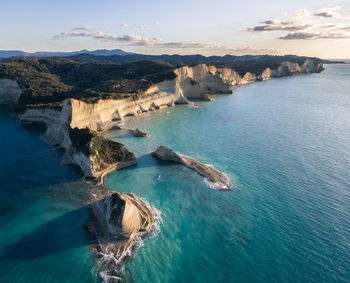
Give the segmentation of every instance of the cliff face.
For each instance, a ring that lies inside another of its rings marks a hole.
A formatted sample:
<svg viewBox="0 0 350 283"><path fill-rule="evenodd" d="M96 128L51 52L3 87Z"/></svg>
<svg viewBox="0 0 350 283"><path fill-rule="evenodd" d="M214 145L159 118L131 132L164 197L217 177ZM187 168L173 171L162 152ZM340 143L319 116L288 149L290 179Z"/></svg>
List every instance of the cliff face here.
<svg viewBox="0 0 350 283"><path fill-rule="evenodd" d="M0 104L16 104L18 101L22 92L18 85L16 81L11 80L7 79L0 79Z"/></svg>
<svg viewBox="0 0 350 283"><path fill-rule="evenodd" d="M134 250L148 234L157 229L160 218L160 212L154 208L149 204L134 194L118 193L109 191L102 186L97 186L92 189L91 193L95 199L90 206L90 215L93 222L87 225L86 229L93 243L93 247L97 255L100 259L99 263L100 269L100 275L104 278L104 282L116 282L112 279L123 277L123 269L120 263L124 260L131 256Z"/></svg>
<svg viewBox="0 0 350 283"><path fill-rule="evenodd" d="M44 137L49 143L57 145L65 149L65 153L63 159L65 163L70 164L78 165L83 172L85 177L96 177L102 179L105 174L111 171L135 164L136 160L135 156L125 148L125 146L97 135L95 132L89 130L86 126L78 128L72 125L70 122L72 118L72 104L70 100L66 100L61 111L52 109L29 109L17 118L21 123L28 123L37 122L45 124L47 129Z"/></svg>

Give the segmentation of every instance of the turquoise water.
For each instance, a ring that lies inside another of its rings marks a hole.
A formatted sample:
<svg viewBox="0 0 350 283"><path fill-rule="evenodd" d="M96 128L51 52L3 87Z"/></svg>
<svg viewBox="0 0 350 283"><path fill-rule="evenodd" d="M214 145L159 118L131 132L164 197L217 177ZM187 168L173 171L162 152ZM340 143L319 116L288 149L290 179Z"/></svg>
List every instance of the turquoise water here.
<svg viewBox="0 0 350 283"><path fill-rule="evenodd" d="M232 95L216 95L213 102L196 102L202 109L178 106L131 118L125 121L126 126L145 130L152 135L148 138L135 138L125 131L107 133L108 137L122 142L139 157L138 165L110 174L104 183L112 190L135 193L149 202L162 212L162 221L158 235L145 240L143 245L125 265L125 281L130 282L350 282L350 65L328 65L324 73L265 81L237 88ZM86 210L87 188L81 181L81 174L77 168L61 165L62 153L53 149L39 138L41 131L21 126L9 117L8 109L0 109L0 176L2 183L0 190L0 282L99 282L93 254L84 235L82 227L88 217ZM148 154L159 145L165 145L215 167L228 175L234 184L234 190L226 192L210 188L201 176L182 166L158 161Z"/></svg>
<svg viewBox="0 0 350 283"><path fill-rule="evenodd" d="M110 132L109 137L122 142L139 157L139 164L134 167L113 173L106 179L106 186L117 191L133 192L150 202L163 213L160 234L155 238L146 240L144 245L133 259L126 264L126 275L134 282L350 282L350 65L328 65L326 71L320 74L279 79L256 83L236 89L233 95L215 96L214 101L198 103L202 108L194 109L187 106L180 106L129 119L125 126L145 130L152 135L148 138L136 138L127 133ZM207 186L202 177L181 166L157 161L148 154L159 145L165 145L213 166L229 175L236 187L230 192L215 190Z"/></svg>

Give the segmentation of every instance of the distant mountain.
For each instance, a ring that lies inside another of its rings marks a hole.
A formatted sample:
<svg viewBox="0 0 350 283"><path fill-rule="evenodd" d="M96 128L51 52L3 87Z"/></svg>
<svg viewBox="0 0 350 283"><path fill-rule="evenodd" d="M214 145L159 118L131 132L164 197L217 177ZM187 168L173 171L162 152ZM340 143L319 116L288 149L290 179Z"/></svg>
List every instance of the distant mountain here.
<svg viewBox="0 0 350 283"><path fill-rule="evenodd" d="M21 57L65 57L72 56L80 54L88 54L98 56L110 56L117 55L119 56L132 55L136 53L126 52L120 49L116 49L112 50L102 49L90 51L85 49L84 50L69 52L47 52L43 51L35 52L32 53L18 50L0 50L0 58Z"/></svg>
<svg viewBox="0 0 350 283"><path fill-rule="evenodd" d="M192 66L200 64L204 64L213 65L217 67L228 67L233 69L240 74L245 74L247 71L255 74L260 74L268 67L272 69L277 69L281 64L281 63L286 61L302 65L308 57L320 61L322 60L317 58L291 55L278 56L276 55L249 55L237 56L233 55L217 56L189 55L169 55L165 54L161 55L152 55L136 54L120 56L119 55L103 56L98 56L91 54L82 53L67 57L67 58L91 63L100 61L116 63L135 62L148 60L165 62L175 67L179 67L185 65Z"/></svg>

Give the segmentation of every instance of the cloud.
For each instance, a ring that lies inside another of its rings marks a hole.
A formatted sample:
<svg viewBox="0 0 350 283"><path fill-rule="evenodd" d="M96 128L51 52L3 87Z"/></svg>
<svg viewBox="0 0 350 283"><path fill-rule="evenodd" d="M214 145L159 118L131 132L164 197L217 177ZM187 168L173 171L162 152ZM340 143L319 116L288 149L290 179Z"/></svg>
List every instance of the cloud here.
<svg viewBox="0 0 350 283"><path fill-rule="evenodd" d="M54 40L63 39L65 39L71 37L83 37L90 38L102 41L112 41L124 43L127 43L131 45L136 45L143 46L152 44L153 40L137 35L130 34L128 35L113 35L104 33L100 31L85 31L81 30L73 29L73 32L63 32L53 37Z"/></svg>
<svg viewBox="0 0 350 283"><path fill-rule="evenodd" d="M142 25L138 25L137 28L142 29L150 28L150 26L149 25L145 25L141 24Z"/></svg>
<svg viewBox="0 0 350 283"><path fill-rule="evenodd" d="M348 26L339 27L338 30L341 30L346 32L350 32L350 25Z"/></svg>
<svg viewBox="0 0 350 283"><path fill-rule="evenodd" d="M304 30L311 27L312 26L311 24L307 24L299 21L290 21L280 22L280 21L276 19L271 19L273 20L269 20L261 22L259 23L263 23L263 25L259 25L252 28L248 28L247 31L252 32L259 32L278 31L299 31Z"/></svg>
<svg viewBox="0 0 350 283"><path fill-rule="evenodd" d="M185 49L189 48L193 49L202 48L209 48L214 47L214 45L202 43L190 42L160 42L153 45L166 48L185 48Z"/></svg>
<svg viewBox="0 0 350 283"><path fill-rule="evenodd" d="M342 17L336 12L343 8L339 5L334 7L323 7L313 14L308 9L300 9L289 15L281 18L275 18L259 22L259 24L253 27L246 29L246 31L258 33L277 31L281 32L285 31L290 32L279 37L277 39L286 40L306 40L329 39L350 39L350 25L345 21L346 16Z"/></svg>
<svg viewBox="0 0 350 283"><path fill-rule="evenodd" d="M251 47L250 46L238 47L213 44L193 42L160 42L158 43L154 43L155 46L163 48L172 49L195 49L203 51L207 53L219 54L227 54L244 55L249 54L258 55L273 54L275 55L280 54L278 51L270 49L263 48L263 49Z"/></svg>
<svg viewBox="0 0 350 283"><path fill-rule="evenodd" d="M293 14L293 16L298 17L306 17L311 15L311 12L309 10L305 9L300 9L296 11Z"/></svg>
<svg viewBox="0 0 350 283"><path fill-rule="evenodd" d="M239 55L252 54L256 55L261 54L280 54L276 50L255 48L247 46L243 47L238 47L196 42L188 41L163 42L162 38L158 37L154 37L150 39L137 35L130 34L124 35L117 35L107 34L101 31L93 30L88 30L79 28L75 28L70 32L63 32L53 37L56 40L61 40L71 38L89 38L95 40L106 42L117 42L121 44L129 46L148 47L162 48L171 50L173 49L177 52L187 50L187 53L196 50L195 52L215 55L220 54L234 54Z"/></svg>
<svg viewBox="0 0 350 283"><path fill-rule="evenodd" d="M79 27L73 28L73 30L78 31L90 31L97 30L93 27L89 26L83 26Z"/></svg>
<svg viewBox="0 0 350 283"><path fill-rule="evenodd" d="M339 6L334 6L336 7L328 7L322 8L315 13L314 12L314 16L322 17L327 18L333 18L341 16L339 14L334 11L338 11L339 10L343 7Z"/></svg>
<svg viewBox="0 0 350 283"><path fill-rule="evenodd" d="M119 26L122 28L128 28L131 26L129 25L130 24L124 23Z"/></svg>
<svg viewBox="0 0 350 283"><path fill-rule="evenodd" d="M259 22L262 24L269 25L278 25L280 22L280 20L274 18L269 20Z"/></svg>
<svg viewBox="0 0 350 283"><path fill-rule="evenodd" d="M326 39L345 39L350 38L350 36L347 35L343 33L307 33L301 32L299 33L290 33L284 36L280 37L279 38L279 39L286 40L307 40Z"/></svg>

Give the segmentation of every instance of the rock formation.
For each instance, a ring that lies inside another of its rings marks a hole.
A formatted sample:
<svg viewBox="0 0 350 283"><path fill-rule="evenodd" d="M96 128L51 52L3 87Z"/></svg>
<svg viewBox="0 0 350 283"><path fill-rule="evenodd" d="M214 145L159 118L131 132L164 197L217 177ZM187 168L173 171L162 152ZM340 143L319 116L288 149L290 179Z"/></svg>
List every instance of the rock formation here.
<svg viewBox="0 0 350 283"><path fill-rule="evenodd" d="M160 213L146 202L133 194L110 192L101 185L93 187L90 193L94 196L94 200L90 205L90 214L92 222L85 226L88 234L93 243L93 247L100 259L101 275L107 283L111 279L120 279L122 272L120 264L121 262L131 256L133 251L138 243L140 241L156 228L160 217Z"/></svg>
<svg viewBox="0 0 350 283"><path fill-rule="evenodd" d="M7 79L0 79L0 104L16 104L18 101L21 95L22 91L19 87L16 81L11 80Z"/></svg>
<svg viewBox="0 0 350 283"><path fill-rule="evenodd" d="M137 128L135 130L133 129L129 129L129 131L133 136L138 137L145 137L150 135L146 132L142 131Z"/></svg>
<svg viewBox="0 0 350 283"><path fill-rule="evenodd" d="M229 179L226 175L209 165L199 162L188 156L183 155L172 150L164 146L160 146L153 152L151 154L161 160L166 161L170 161L182 164L189 168L193 169L198 173L217 185L223 189L232 189L232 185Z"/></svg>

